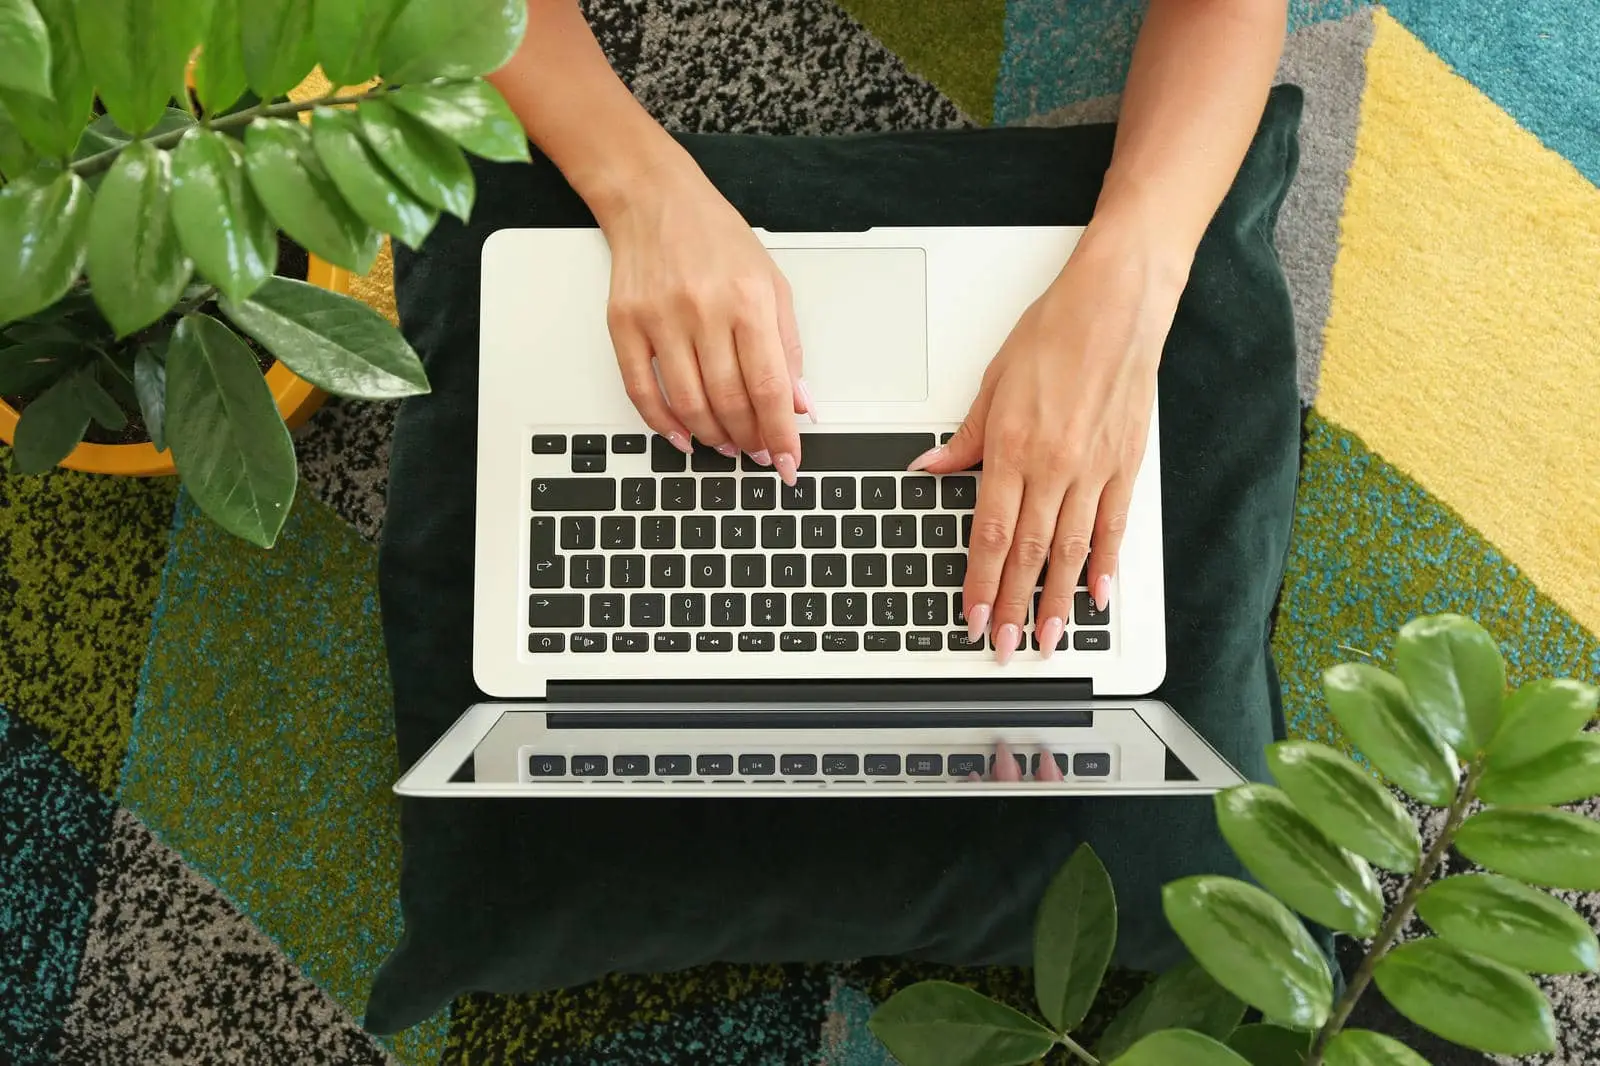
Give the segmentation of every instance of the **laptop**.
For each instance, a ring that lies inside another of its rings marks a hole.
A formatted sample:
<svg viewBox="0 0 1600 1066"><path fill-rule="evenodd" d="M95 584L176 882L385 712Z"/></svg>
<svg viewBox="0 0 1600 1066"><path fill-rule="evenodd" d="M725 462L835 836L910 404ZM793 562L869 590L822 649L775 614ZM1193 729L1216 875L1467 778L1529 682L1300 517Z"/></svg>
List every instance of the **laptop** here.
<svg viewBox="0 0 1600 1066"><path fill-rule="evenodd" d="M1025 646L1002 668L985 638L968 641L960 594L981 468L943 477L905 472L910 461L959 426L987 365L1021 314L1058 274L1081 228L885 228L842 233L756 232L790 282L817 423L799 415L803 449L797 484L785 487L773 470L701 447L688 457L648 431L625 394L606 327L610 253L598 229L505 229L491 234L482 251L473 660L476 684L489 699L470 707L394 787L402 795L430 797L771 797L1205 794L1244 780L1173 708L1151 697L1165 675L1158 420L1153 417L1108 610L1098 611L1080 579L1071 619L1053 657L1041 656L1030 615ZM992 760L1002 740L1019 763L1019 780L996 780ZM1043 759L1055 761L1061 780L1041 776Z"/></svg>

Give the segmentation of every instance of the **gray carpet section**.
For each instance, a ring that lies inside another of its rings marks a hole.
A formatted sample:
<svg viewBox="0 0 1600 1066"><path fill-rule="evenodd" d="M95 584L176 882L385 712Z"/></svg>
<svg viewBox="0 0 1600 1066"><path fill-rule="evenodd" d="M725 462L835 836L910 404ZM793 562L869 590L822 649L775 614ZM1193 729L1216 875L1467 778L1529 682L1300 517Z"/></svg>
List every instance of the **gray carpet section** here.
<svg viewBox="0 0 1600 1066"><path fill-rule="evenodd" d="M398 402L360 402L331 398L294 436L300 466L301 490L329 505L366 538L375 541L382 527L388 478L389 445Z"/></svg>
<svg viewBox="0 0 1600 1066"><path fill-rule="evenodd" d="M74 1066L184 1063L303 1066L382 1066L393 1062L344 1010L313 984L208 882L159 841L130 812L119 810L113 819L79 971L74 1003L64 1026L58 1062Z"/></svg>

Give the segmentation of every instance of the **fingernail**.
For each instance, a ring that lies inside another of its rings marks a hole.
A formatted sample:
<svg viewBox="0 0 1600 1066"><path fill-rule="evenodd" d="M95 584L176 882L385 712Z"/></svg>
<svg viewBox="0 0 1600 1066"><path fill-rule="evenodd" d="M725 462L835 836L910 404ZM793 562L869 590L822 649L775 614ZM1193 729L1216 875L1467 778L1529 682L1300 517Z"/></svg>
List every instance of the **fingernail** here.
<svg viewBox="0 0 1600 1066"><path fill-rule="evenodd" d="M941 459L946 451L945 445L939 445L924 452L911 462L907 469L909 473L922 470Z"/></svg>
<svg viewBox="0 0 1600 1066"><path fill-rule="evenodd" d="M1096 581L1094 591L1094 599L1098 610L1103 611L1108 607L1111 588L1111 578L1109 574L1102 574Z"/></svg>
<svg viewBox="0 0 1600 1066"><path fill-rule="evenodd" d="M770 453L764 449L750 454L750 457L761 466L771 466L771 460Z"/></svg>
<svg viewBox="0 0 1600 1066"><path fill-rule="evenodd" d="M986 630L990 615L991 608L986 604L979 604L967 611L968 625L968 636L969 642L976 642Z"/></svg>
<svg viewBox="0 0 1600 1066"><path fill-rule="evenodd" d="M692 446L686 437L682 434L675 432L666 435L669 442L682 452L686 454L692 454Z"/></svg>
<svg viewBox="0 0 1600 1066"><path fill-rule="evenodd" d="M802 377L795 382L803 407L811 422L815 424L819 421L815 411L814 402L807 383Z"/></svg>
<svg viewBox="0 0 1600 1066"><path fill-rule="evenodd" d="M1040 771L1036 778L1042 780L1059 781L1064 779L1055 758L1055 753L1049 750L1043 750L1040 754Z"/></svg>
<svg viewBox="0 0 1600 1066"><path fill-rule="evenodd" d="M773 463L785 485L794 486L796 478L796 463L794 457L788 453L780 453L773 459Z"/></svg>
<svg viewBox="0 0 1600 1066"><path fill-rule="evenodd" d="M1049 660L1056 650L1064 629L1064 620L1056 615L1046 619L1042 625L1037 628L1041 657Z"/></svg>
<svg viewBox="0 0 1600 1066"><path fill-rule="evenodd" d="M1009 622L1000 627L995 636L994 641L996 660L1002 666L1008 663L1017 648L1020 636L1020 628L1016 625Z"/></svg>
<svg viewBox="0 0 1600 1066"><path fill-rule="evenodd" d="M738 454L738 449L731 444L725 443L714 447L716 452L728 458L736 458Z"/></svg>

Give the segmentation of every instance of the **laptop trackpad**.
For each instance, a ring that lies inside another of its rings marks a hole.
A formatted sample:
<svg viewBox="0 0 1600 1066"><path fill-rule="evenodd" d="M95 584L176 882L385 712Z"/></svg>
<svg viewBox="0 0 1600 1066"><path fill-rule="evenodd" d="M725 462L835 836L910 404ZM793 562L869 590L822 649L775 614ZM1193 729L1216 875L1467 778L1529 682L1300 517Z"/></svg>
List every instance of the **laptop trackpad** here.
<svg viewBox="0 0 1600 1066"><path fill-rule="evenodd" d="M804 377L818 403L912 403L928 399L926 255L922 248L773 248L770 253L791 284L804 356Z"/></svg>

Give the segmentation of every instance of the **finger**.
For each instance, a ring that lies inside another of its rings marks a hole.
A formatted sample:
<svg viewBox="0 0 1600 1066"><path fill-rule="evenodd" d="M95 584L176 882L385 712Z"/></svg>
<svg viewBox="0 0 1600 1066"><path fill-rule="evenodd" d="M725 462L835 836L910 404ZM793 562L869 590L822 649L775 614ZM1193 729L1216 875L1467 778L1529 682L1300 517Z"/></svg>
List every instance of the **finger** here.
<svg viewBox="0 0 1600 1066"><path fill-rule="evenodd" d="M793 412L794 384L779 336L776 296L770 287L764 291L754 290L743 296L735 318L734 337L740 367L765 448L770 453L773 464L786 484L793 485L797 468L802 460L799 434Z"/></svg>
<svg viewBox="0 0 1600 1066"><path fill-rule="evenodd" d="M765 465L770 462L760 434L736 355L732 335L713 328L697 340L696 347L703 389L715 417L736 447Z"/></svg>
<svg viewBox="0 0 1600 1066"><path fill-rule="evenodd" d="M617 314L608 323L624 386L631 401L647 425L685 453L692 451L689 429L674 415L663 394L656 373L651 349L645 334L632 319Z"/></svg>
<svg viewBox="0 0 1600 1066"><path fill-rule="evenodd" d="M996 455L987 465L984 477L980 481L974 514L966 577L963 586L963 610L967 618L969 639L975 640L988 629L1022 503L1024 482L1020 462Z"/></svg>
<svg viewBox="0 0 1600 1066"><path fill-rule="evenodd" d="M992 393L992 389L986 378L966 417L949 441L930 449L919 456L908 466L908 472L925 471L937 474L953 473L972 468L982 460L983 445Z"/></svg>
<svg viewBox="0 0 1600 1066"><path fill-rule="evenodd" d="M1108 483L1102 492L1096 517L1088 569L1088 586L1098 609L1104 612L1110 601L1112 579L1117 571L1119 553L1126 527L1131 495L1131 485L1120 475Z"/></svg>
<svg viewBox="0 0 1600 1066"><path fill-rule="evenodd" d="M1026 486L993 608L993 638L996 660L1004 666L1023 641L1029 607L1041 570L1050 551L1066 486L1053 481L1045 482L1036 478Z"/></svg>
<svg viewBox="0 0 1600 1066"><path fill-rule="evenodd" d="M1021 780L1021 772L1013 754L1006 743L1002 741L997 744L995 753L994 774L994 780L1013 782Z"/></svg>
<svg viewBox="0 0 1600 1066"><path fill-rule="evenodd" d="M1070 614L1075 587L1089 549L1090 537L1100 493L1074 485L1061 505L1050 550L1050 564L1036 614L1039 638L1041 654L1048 658L1055 650Z"/></svg>
<svg viewBox="0 0 1600 1066"><path fill-rule="evenodd" d="M1065 779L1053 752L1045 748L1039 753L1039 770L1035 776L1037 780L1060 782Z"/></svg>
<svg viewBox="0 0 1600 1066"><path fill-rule="evenodd" d="M657 368L667 400L676 416L688 427L697 440L730 458L738 453L728 433L715 416L703 387L701 373L692 342L686 337L673 337L668 341L657 335L651 338L657 357Z"/></svg>
<svg viewBox="0 0 1600 1066"><path fill-rule="evenodd" d="M803 376L803 352L798 325L793 308L792 291L786 280L780 275L776 288L779 336L793 385L793 413L807 415L812 424L818 421L812 396Z"/></svg>

